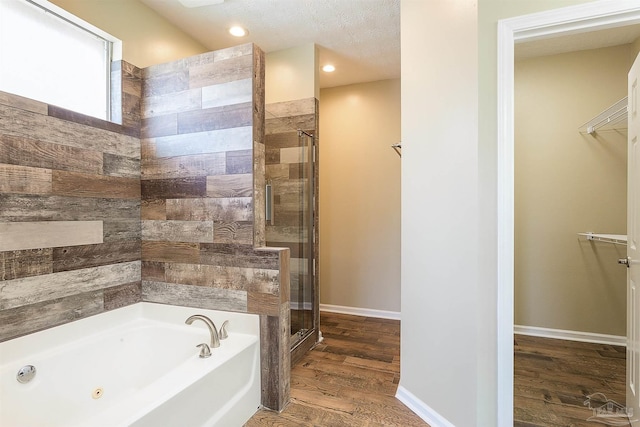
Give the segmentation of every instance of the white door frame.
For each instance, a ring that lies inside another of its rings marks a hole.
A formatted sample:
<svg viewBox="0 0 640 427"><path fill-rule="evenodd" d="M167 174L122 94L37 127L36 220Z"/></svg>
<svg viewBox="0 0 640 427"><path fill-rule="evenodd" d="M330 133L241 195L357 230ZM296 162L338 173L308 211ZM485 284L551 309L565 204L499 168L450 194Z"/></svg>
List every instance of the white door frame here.
<svg viewBox="0 0 640 427"><path fill-rule="evenodd" d="M579 5L511 18L498 21L497 107L498 181L497 191L498 201L497 211L498 247L497 261L498 277L497 316L498 426L513 427L513 373L514 275L514 43L616 27L640 23L640 0L600 0Z"/></svg>

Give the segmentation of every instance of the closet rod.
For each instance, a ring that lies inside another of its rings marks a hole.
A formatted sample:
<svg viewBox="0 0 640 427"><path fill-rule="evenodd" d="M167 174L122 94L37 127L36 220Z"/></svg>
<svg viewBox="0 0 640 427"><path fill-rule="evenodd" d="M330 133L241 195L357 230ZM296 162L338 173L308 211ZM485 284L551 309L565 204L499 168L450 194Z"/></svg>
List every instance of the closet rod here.
<svg viewBox="0 0 640 427"><path fill-rule="evenodd" d="M594 241L598 241L610 243L623 245L627 245L627 235L607 234L603 234L588 232L584 233L576 233L581 236L586 236L587 240Z"/></svg>
<svg viewBox="0 0 640 427"><path fill-rule="evenodd" d="M582 131L586 131L588 134L592 134L596 132L596 130L606 125L614 124L627 118L627 108L628 100L626 96L612 105L590 120L582 125L579 129Z"/></svg>

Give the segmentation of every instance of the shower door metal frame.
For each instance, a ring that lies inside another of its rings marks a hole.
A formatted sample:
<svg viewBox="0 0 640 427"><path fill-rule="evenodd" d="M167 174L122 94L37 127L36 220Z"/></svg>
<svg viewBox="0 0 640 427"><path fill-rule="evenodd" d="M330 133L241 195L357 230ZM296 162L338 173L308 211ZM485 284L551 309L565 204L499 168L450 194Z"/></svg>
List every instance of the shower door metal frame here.
<svg viewBox="0 0 640 427"><path fill-rule="evenodd" d="M311 316L311 326L303 336L291 346L291 362L293 366L307 351L317 344L319 337L319 284L317 271L318 269L318 199L317 195L318 187L318 160L316 131L314 135L299 129L298 132L299 137L305 135L310 139L308 159L306 167L307 177L308 177L306 186L308 190L306 195L309 208L306 213L308 224L308 238L306 243L308 252L307 263L308 279L311 284L311 303L312 307Z"/></svg>

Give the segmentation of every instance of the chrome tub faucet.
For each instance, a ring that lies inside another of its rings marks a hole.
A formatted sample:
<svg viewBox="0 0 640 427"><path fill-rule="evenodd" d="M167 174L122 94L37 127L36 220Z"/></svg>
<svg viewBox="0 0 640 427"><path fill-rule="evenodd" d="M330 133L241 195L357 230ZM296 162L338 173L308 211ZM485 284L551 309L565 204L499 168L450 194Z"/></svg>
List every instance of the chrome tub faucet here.
<svg viewBox="0 0 640 427"><path fill-rule="evenodd" d="M200 320L204 322L207 326L209 330L211 339L210 348L216 348L220 347L220 341L219 337L218 332L214 323L206 316L197 314L189 317L185 322L186 324L190 325L196 320Z"/></svg>

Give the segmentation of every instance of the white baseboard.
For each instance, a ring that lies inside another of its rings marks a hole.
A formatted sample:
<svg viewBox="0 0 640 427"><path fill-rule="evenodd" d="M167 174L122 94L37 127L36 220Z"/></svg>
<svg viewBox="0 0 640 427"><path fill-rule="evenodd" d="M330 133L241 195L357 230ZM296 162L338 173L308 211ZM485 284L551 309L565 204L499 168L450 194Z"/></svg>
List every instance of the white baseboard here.
<svg viewBox="0 0 640 427"><path fill-rule="evenodd" d="M622 336L611 335L574 331L555 329L536 327L518 325L514 325L514 333L524 335L558 339L603 344L621 346L626 346L626 337Z"/></svg>
<svg viewBox="0 0 640 427"><path fill-rule="evenodd" d="M330 312L342 314L346 314L359 316L380 318L396 320L400 320L400 312L387 311L381 310L370 309L353 307L341 306L325 304L320 304L320 311Z"/></svg>
<svg viewBox="0 0 640 427"><path fill-rule="evenodd" d="M395 397L399 400L423 420L432 427L455 427L454 425L430 407L425 403L403 387L404 386L399 386L396 393Z"/></svg>

